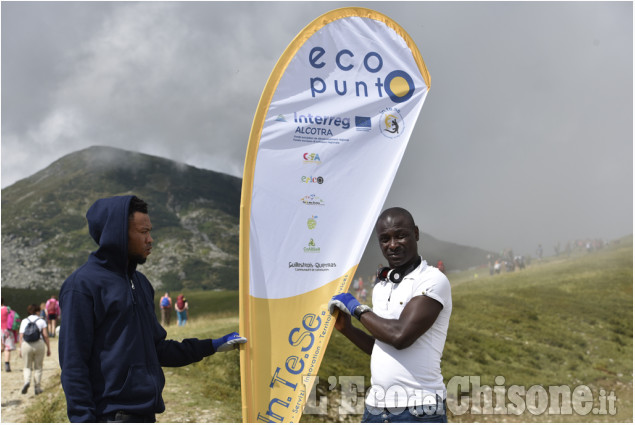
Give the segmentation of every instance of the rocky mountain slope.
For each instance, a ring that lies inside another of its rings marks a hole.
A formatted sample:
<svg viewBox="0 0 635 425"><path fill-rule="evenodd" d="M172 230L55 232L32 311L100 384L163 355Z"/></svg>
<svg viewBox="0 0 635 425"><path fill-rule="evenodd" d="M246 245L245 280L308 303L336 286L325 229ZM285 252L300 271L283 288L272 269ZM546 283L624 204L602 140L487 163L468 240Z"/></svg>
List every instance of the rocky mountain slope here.
<svg viewBox="0 0 635 425"><path fill-rule="evenodd" d="M107 147L92 147L63 157L45 169L2 190L2 287L34 287L59 288L64 280L97 246L89 236L85 214L90 205L98 198L116 195L135 194L148 203L154 228L155 248L147 263L139 268L148 276L155 286L173 289L188 288L237 288L239 215L241 180L230 176L185 165L161 158Z"/></svg>

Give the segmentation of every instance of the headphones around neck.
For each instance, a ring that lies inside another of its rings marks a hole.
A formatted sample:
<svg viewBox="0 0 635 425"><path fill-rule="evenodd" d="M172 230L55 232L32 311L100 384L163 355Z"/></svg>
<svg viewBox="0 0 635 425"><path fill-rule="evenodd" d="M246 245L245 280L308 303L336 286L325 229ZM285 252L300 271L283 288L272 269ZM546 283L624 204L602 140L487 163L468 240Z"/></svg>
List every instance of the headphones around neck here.
<svg viewBox="0 0 635 425"><path fill-rule="evenodd" d="M404 269L405 268L398 268L392 269L389 267L385 267L378 269L377 273L377 277L382 280L388 280L394 283L399 284L403 279L407 275L411 272L415 270L421 263L421 257L418 257L416 261L412 264Z"/></svg>

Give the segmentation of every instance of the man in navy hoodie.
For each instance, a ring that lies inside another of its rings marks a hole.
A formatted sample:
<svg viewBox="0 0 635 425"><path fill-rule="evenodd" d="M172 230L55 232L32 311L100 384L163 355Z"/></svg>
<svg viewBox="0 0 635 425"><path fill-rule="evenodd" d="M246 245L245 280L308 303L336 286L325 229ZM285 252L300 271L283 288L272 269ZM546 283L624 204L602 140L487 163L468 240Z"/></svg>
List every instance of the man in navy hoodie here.
<svg viewBox="0 0 635 425"><path fill-rule="evenodd" d="M96 201L87 212L90 234L100 247L88 257L88 261L67 278L60 291L60 302L63 328L59 338L59 359L62 370L61 379L67 402L67 413L71 422L155 422L155 414L165 411L162 393L165 382L162 366L173 367L188 365L218 351L228 351L247 341L234 332L218 339L186 339L181 342L166 340L166 333L157 320L154 309L154 289L146 277L135 268L144 263L152 248L151 226L146 203L134 196L119 196Z"/></svg>

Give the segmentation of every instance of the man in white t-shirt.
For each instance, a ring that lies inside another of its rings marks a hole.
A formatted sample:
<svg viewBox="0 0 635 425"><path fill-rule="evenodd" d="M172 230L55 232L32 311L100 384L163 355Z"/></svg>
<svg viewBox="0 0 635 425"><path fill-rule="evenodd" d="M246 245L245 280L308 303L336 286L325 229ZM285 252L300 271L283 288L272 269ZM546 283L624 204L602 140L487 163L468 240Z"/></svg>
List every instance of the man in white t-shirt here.
<svg viewBox="0 0 635 425"><path fill-rule="evenodd" d="M347 314L338 314L335 327L363 351L371 355L371 387L367 395L363 422L447 422L445 407L446 390L441 373L440 361L446 338L452 307L450 282L442 272L424 262L418 253L419 230L409 212L402 208L391 208L380 214L375 227L381 250L390 267L378 271L379 279L373 290L373 308L362 305L349 293L335 295L328 304L332 314L336 308ZM355 316L371 335L352 325L351 315Z"/></svg>

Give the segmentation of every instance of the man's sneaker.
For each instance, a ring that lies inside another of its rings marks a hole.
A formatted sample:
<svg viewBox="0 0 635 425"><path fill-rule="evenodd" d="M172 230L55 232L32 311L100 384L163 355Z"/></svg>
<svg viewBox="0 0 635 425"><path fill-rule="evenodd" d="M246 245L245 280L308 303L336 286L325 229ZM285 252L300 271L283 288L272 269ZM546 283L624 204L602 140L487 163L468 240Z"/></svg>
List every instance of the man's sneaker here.
<svg viewBox="0 0 635 425"><path fill-rule="evenodd" d="M22 388L21 392L22 394L26 394L30 386L30 383L26 383Z"/></svg>
<svg viewBox="0 0 635 425"><path fill-rule="evenodd" d="M42 393L44 391L40 388L36 387L35 390L35 395L38 395Z"/></svg>

